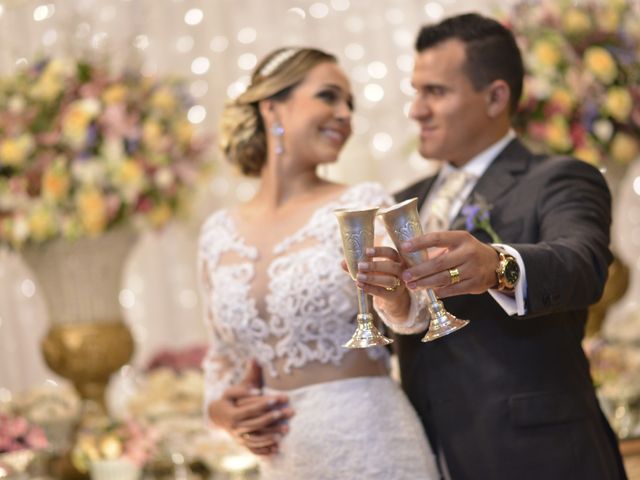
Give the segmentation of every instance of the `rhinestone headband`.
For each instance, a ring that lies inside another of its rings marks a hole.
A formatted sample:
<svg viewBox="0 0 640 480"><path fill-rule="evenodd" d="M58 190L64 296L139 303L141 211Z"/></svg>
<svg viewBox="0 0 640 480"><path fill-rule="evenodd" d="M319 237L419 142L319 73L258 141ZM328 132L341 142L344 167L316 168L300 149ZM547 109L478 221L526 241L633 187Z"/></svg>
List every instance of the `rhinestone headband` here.
<svg viewBox="0 0 640 480"><path fill-rule="evenodd" d="M293 48L287 48L277 54L266 63L262 68L259 73L262 76L268 76L274 72L274 71L297 53L299 49Z"/></svg>

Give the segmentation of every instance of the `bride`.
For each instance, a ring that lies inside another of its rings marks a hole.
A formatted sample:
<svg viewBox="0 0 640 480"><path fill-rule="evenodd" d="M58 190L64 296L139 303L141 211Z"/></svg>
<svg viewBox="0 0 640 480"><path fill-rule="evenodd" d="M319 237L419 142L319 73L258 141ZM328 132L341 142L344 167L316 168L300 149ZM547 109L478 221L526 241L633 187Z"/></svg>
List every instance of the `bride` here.
<svg viewBox="0 0 640 480"><path fill-rule="evenodd" d="M317 166L335 161L350 135L353 100L349 82L333 55L311 48L283 48L271 53L257 66L247 91L225 107L221 124L221 145L228 158L246 174L261 177L259 191L251 201L234 209L223 209L212 214L202 226L199 247L199 263L210 346L204 363L206 379L206 409L211 422L232 434L240 443L259 456L261 475L263 479L438 479L433 456L417 416L397 384L388 375L388 351L382 347L351 351L340 346L352 335L357 308L354 284L339 264L343 258L338 224L332 212L337 207L391 204L391 200L380 185L368 182L350 187L324 181L316 175ZM408 296L403 287L389 282L389 295Z"/></svg>

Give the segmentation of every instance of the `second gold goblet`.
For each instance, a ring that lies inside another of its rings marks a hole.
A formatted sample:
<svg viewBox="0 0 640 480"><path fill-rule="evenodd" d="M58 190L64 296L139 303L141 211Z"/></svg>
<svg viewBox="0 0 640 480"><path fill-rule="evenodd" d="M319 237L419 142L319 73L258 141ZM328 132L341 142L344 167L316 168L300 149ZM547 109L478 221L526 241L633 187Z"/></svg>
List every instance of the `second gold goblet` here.
<svg viewBox="0 0 640 480"><path fill-rule="evenodd" d="M370 207L361 209L338 209L333 211L339 222L345 258L350 276L355 282L358 269L358 263L365 260L366 249L374 246L374 220L379 207ZM357 286L358 302L357 329L349 341L342 346L349 348L364 348L392 343L392 340L381 334L374 324L373 319L371 300L370 296Z"/></svg>
<svg viewBox="0 0 640 480"><path fill-rule="evenodd" d="M423 232L417 208L417 199L415 197L379 211L378 215L381 217L387 231L398 251L407 264L414 266L428 259L428 253L426 249L408 253L402 253L399 247L402 243L424 233ZM468 320L459 319L445 309L443 303L437 297L432 289L427 289L427 296L429 300L429 306L430 320L428 329L421 341L426 342L438 339L462 328L468 324Z"/></svg>

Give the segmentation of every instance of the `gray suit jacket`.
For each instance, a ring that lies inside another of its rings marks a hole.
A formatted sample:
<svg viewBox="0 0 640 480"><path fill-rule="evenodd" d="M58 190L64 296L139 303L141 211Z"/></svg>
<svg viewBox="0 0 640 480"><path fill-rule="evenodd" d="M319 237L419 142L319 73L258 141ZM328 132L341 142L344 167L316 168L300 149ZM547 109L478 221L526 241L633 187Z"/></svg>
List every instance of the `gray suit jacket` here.
<svg viewBox="0 0 640 480"><path fill-rule="evenodd" d="M552 158L534 155L515 139L500 154L477 183L467 203L471 203L481 195L491 206L490 222L502 241L517 249L525 262L527 283L527 316L510 318L488 294L452 297L444 301L446 308L456 316L472 321L466 328L431 343L420 343L421 335L397 336L396 347L399 355L403 386L422 420L434 448L443 450L453 479L532 479L619 479L625 476L615 437L601 412L594 393L587 360L581 347L588 305L599 300L612 257L609 250L610 194L602 175L589 164L570 158ZM397 194L398 201L417 195L421 206L434 180L433 176ZM464 229L464 218L460 213L452 228ZM471 231L478 238L489 243L489 238L484 231Z"/></svg>

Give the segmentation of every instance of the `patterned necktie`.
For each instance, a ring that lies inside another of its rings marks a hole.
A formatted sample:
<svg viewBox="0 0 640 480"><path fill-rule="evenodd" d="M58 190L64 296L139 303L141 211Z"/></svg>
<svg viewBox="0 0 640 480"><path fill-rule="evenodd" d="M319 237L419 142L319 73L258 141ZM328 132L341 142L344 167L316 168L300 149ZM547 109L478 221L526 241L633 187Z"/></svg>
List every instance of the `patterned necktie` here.
<svg viewBox="0 0 640 480"><path fill-rule="evenodd" d="M447 175L444 181L433 197L429 202L428 209L428 215L425 228L426 232L431 232L448 230L450 220L451 208L456 199L464 189L473 176L463 170L456 170Z"/></svg>

